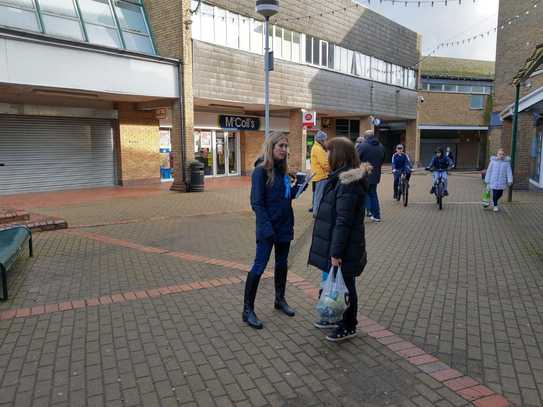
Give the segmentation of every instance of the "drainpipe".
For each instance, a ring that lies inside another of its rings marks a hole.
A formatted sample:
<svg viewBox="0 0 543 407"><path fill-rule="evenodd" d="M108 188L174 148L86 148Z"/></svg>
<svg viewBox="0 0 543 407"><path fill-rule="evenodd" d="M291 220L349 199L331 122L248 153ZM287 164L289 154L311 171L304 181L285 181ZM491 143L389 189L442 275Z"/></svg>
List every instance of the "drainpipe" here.
<svg viewBox="0 0 543 407"><path fill-rule="evenodd" d="M516 150L517 146L518 126L519 103L520 95L520 88L521 84L520 80L516 85L515 103L514 110L512 127L512 137L511 160L511 167L513 175L513 181L515 178L515 172ZM512 202L513 196L513 185L510 186L508 193L508 202Z"/></svg>

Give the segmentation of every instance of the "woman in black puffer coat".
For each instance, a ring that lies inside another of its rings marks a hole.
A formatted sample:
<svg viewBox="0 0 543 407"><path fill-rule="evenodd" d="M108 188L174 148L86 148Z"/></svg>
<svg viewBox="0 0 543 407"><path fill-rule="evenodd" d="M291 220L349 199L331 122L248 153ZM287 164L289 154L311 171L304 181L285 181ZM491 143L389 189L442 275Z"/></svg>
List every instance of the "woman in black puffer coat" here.
<svg viewBox="0 0 543 407"><path fill-rule="evenodd" d="M349 293L349 307L345 312L342 321L336 325L327 324L320 321L314 324L319 328L336 328L334 332L326 337L331 341L338 341L350 338L356 335L357 315L358 308L356 286L356 277L360 276L366 264L365 236L364 225L364 205L368 187L367 177L372 167L367 164L360 164L354 145L349 139L341 137L332 139L328 144L331 172L326 185L316 218L313 233L313 238L309 255L309 264L314 266L326 273L333 267L340 267Z"/></svg>

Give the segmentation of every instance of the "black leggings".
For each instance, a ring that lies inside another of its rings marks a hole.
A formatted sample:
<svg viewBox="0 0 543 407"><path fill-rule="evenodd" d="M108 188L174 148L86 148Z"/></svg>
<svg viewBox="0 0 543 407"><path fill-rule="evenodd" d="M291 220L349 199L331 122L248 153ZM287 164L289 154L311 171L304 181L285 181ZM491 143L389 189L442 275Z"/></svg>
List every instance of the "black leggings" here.
<svg viewBox="0 0 543 407"><path fill-rule="evenodd" d="M349 306L343 315L343 324L346 329L355 329L357 325L358 302L356 286L356 278L354 275L349 278L344 278L345 283L347 288L349 292Z"/></svg>
<svg viewBox="0 0 543 407"><path fill-rule="evenodd" d="M493 193L493 203L496 208L498 206L498 202L502 196L504 191L504 190L493 189L492 191Z"/></svg>

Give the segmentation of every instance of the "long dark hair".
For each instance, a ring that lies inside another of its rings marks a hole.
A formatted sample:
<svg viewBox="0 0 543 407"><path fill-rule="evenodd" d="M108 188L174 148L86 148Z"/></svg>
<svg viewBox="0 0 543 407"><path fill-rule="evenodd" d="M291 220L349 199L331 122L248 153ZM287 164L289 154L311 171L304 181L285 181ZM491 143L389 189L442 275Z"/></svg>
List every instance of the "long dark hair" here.
<svg viewBox="0 0 543 407"><path fill-rule="evenodd" d="M356 168L360 166L360 161L353 143L351 140L345 137L335 137L328 142L327 146L329 154L329 162L332 172L344 167L347 169Z"/></svg>

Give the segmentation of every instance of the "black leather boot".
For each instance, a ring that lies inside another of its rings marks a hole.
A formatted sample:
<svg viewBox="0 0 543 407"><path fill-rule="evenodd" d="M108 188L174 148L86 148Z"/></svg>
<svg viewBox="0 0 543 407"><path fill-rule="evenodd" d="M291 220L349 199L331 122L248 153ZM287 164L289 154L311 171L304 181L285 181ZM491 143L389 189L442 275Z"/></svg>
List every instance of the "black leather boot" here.
<svg viewBox="0 0 543 407"><path fill-rule="evenodd" d="M263 329L263 323L259 320L254 311L254 305L258 286L261 276L257 275L254 273L250 272L247 277L245 288L244 299L244 304L242 318L248 325L256 329Z"/></svg>
<svg viewBox="0 0 543 407"><path fill-rule="evenodd" d="M285 314L290 317L292 317L295 315L295 311L291 308L289 306L285 299L285 294L287 278L288 268L276 268L274 273L275 287L275 303L274 305L275 309L281 310Z"/></svg>

